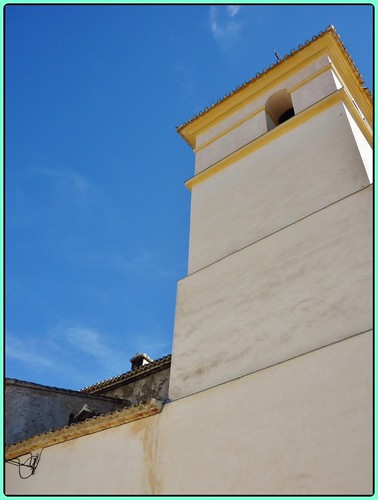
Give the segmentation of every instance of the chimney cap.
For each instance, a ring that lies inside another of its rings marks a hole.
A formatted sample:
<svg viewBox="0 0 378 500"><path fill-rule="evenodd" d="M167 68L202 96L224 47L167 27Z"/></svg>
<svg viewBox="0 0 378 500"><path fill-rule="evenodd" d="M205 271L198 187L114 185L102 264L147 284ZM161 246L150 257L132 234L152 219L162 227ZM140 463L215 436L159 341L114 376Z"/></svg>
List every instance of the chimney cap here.
<svg viewBox="0 0 378 500"><path fill-rule="evenodd" d="M144 353L136 353L130 360L132 367L130 368L134 369L139 367L150 363L154 360L146 354Z"/></svg>

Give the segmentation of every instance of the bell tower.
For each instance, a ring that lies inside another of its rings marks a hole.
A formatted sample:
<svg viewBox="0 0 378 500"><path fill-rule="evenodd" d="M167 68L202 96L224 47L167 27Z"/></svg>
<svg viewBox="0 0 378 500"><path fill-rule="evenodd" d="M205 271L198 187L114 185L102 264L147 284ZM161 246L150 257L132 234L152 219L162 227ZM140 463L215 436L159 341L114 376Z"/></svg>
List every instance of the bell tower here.
<svg viewBox="0 0 378 500"><path fill-rule="evenodd" d="M191 193L191 218L188 275L178 283L170 388L170 398L174 400L224 383L370 331L372 327L371 277L372 271L372 127L372 101L354 64L332 26L321 33L180 127L178 132L195 152L195 175L185 183Z"/></svg>

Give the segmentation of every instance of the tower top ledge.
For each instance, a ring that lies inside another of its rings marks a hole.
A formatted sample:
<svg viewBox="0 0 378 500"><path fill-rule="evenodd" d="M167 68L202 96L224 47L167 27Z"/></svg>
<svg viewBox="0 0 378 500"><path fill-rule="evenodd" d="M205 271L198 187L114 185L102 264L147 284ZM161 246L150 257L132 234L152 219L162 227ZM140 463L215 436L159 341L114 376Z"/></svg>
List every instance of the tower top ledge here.
<svg viewBox="0 0 378 500"><path fill-rule="evenodd" d="M180 126L176 127L177 133L194 149L196 145L196 138L205 128L221 119L223 115L231 113L245 100L249 100L262 91L271 83L283 77L318 54L327 53L330 57L332 62L347 84L349 89L361 108L372 108L372 97L369 89L363 86L364 81L355 64L341 40L334 26L330 25L326 29L305 42L270 66L239 86Z"/></svg>

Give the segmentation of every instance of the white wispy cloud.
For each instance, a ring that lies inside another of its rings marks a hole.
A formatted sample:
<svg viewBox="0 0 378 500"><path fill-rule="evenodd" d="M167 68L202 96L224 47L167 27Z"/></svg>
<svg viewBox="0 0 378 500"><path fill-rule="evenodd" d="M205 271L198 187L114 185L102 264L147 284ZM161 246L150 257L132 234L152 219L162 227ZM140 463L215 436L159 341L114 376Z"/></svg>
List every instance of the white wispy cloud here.
<svg viewBox="0 0 378 500"><path fill-rule="evenodd" d="M55 369L54 361L50 356L41 354L37 351L36 347L32 345L30 341L16 338L10 334L6 334L6 355L8 359L18 361L30 367L36 367L44 369Z"/></svg>
<svg viewBox="0 0 378 500"><path fill-rule="evenodd" d="M100 364L107 369L115 369L119 367L120 355L119 350L111 349L108 344L105 336L95 329L79 326L72 326L66 328L62 333L63 337L69 344L71 348L82 353L87 356L91 357L94 361Z"/></svg>
<svg viewBox="0 0 378 500"><path fill-rule="evenodd" d="M240 13L240 6L235 5L223 6L213 6L210 7L209 14L210 29L213 36L216 40L221 41L235 37L242 27L244 23L242 21L238 22L234 19Z"/></svg>
<svg viewBox="0 0 378 500"><path fill-rule="evenodd" d="M158 323L152 321L143 331L129 330L125 335L121 343L107 333L95 328L78 324L70 324L62 322L49 330L38 334L38 336L21 336L7 331L6 342L7 376L58 387L78 389L83 387L120 374L130 369L129 358L137 352L144 352L154 358L171 352L171 341Z"/></svg>
<svg viewBox="0 0 378 500"><path fill-rule="evenodd" d="M229 5L228 7L227 5L227 10L230 17L235 17L233 16L237 15L240 10L240 6L238 5Z"/></svg>
<svg viewBox="0 0 378 500"><path fill-rule="evenodd" d="M50 385L58 385L62 387L75 386L79 388L89 383L94 383L109 376L113 376L128 370L128 358L130 346L124 348L113 344L109 336L93 328L80 325L57 325L56 327L35 337L26 336L22 337L8 332L6 336L6 347L5 351L9 369L10 362L17 363L17 370L24 375L15 378L24 378L32 382L42 377L49 380L61 380L61 382L54 382Z"/></svg>

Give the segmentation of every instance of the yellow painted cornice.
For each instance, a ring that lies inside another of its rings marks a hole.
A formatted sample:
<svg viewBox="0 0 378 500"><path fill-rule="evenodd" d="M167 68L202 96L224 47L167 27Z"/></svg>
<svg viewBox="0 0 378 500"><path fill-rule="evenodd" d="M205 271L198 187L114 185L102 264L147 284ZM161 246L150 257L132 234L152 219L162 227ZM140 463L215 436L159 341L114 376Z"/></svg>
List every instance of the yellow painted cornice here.
<svg viewBox="0 0 378 500"><path fill-rule="evenodd" d="M350 113L359 126L367 141L372 145L372 131L369 125L359 112L351 99L350 95L346 91L342 88L301 112L275 128L253 140L201 172L185 182L186 187L190 190L195 186L224 169L249 154L266 145L281 136L285 134L327 109L340 102L344 103Z"/></svg>
<svg viewBox="0 0 378 500"><path fill-rule="evenodd" d="M368 121L369 125L372 126L372 102L371 97L367 90L362 87L362 79L333 26L329 28L292 52L283 59L246 83L188 122L177 128L178 132L191 147L195 149L197 136L234 113L239 109L256 98L261 92L265 92L284 79L297 72L320 56L326 54L331 58L332 66L343 85L349 90L357 104Z"/></svg>
<svg viewBox="0 0 378 500"><path fill-rule="evenodd" d="M275 119L270 115L268 108L264 105L245 116L241 119L212 137L211 138L194 149L194 151L196 154L200 151L219 139L238 127L247 121L253 118L263 111L268 114L273 122L277 125L279 124L275 122ZM329 63L300 82L294 86L286 90L290 93L316 78L323 73L332 69L332 65L333 64ZM243 103L244 106L247 103Z"/></svg>

